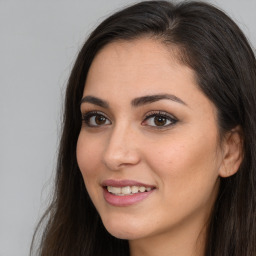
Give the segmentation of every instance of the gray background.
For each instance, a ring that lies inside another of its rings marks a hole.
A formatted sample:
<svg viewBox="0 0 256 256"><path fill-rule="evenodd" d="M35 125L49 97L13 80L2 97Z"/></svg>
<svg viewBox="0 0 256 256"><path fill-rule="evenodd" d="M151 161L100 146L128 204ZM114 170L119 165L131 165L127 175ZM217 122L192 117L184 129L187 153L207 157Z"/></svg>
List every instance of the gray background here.
<svg viewBox="0 0 256 256"><path fill-rule="evenodd" d="M27 256L34 228L46 205L53 178L60 127L62 101L67 79L76 55L81 45L88 34L102 19L119 8L135 1L115 0L54 0L35 1L31 0L0 0L0 138L0 256ZM255 46L256 44L256 0L213 0L208 2L216 4L232 16Z"/></svg>

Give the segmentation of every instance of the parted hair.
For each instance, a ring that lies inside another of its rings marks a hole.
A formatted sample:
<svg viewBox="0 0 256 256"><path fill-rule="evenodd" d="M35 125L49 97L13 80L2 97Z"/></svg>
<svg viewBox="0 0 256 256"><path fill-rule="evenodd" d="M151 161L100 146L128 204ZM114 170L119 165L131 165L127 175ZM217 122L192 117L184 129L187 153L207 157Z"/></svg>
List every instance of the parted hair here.
<svg viewBox="0 0 256 256"><path fill-rule="evenodd" d="M217 116L220 138L236 126L240 126L243 134L243 160L237 173L229 178L220 178L220 185L218 195L208 224L205 251L205 256L256 256L256 103L256 63L254 53L246 38L237 25L222 11L207 3L193 1L183 2L176 4L166 1L143 1L115 13L101 23L90 35L81 49L76 60L67 85L64 109L62 134L60 142L56 172L54 194L49 207L37 227L31 248L31 255L50 256L122 256L129 255L128 241L115 238L106 231L97 212L88 195L76 158L76 145L81 126L80 104L88 71L95 56L105 45L118 40L132 40L144 37L154 38L168 47L174 47L178 49L177 58L184 64L192 68L196 76L198 87L215 106L217 110Z"/></svg>

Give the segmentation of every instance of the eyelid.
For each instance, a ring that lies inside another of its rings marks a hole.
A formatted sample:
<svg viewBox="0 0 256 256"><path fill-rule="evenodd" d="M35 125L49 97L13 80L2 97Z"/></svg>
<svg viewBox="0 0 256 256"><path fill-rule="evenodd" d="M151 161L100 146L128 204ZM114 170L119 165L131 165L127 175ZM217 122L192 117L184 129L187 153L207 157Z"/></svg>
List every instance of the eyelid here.
<svg viewBox="0 0 256 256"><path fill-rule="evenodd" d="M145 119L152 116L157 115L168 117L172 119L178 120L175 116L165 111L161 110L152 110L154 111L147 112L145 115Z"/></svg>
<svg viewBox="0 0 256 256"><path fill-rule="evenodd" d="M104 112L97 110L86 110L82 111L82 117L93 114L97 114L102 115L107 117L107 116Z"/></svg>
<svg viewBox="0 0 256 256"><path fill-rule="evenodd" d="M144 123L151 118L158 116L161 116L168 119L171 123L166 125L161 126L153 125L146 125L157 129L162 129L166 128L170 126L172 126L178 122L178 119L173 115L165 111L159 110L155 111L151 111L147 113L146 114L144 119L142 123L142 124Z"/></svg>
<svg viewBox="0 0 256 256"><path fill-rule="evenodd" d="M112 123L110 119L104 112L96 110L92 110L90 111L86 111L82 112L82 118L83 124L84 122L87 127L98 128L106 125L110 125L109 124L97 125L90 125L88 122L89 119L94 116L102 116L107 119L110 123L110 124Z"/></svg>

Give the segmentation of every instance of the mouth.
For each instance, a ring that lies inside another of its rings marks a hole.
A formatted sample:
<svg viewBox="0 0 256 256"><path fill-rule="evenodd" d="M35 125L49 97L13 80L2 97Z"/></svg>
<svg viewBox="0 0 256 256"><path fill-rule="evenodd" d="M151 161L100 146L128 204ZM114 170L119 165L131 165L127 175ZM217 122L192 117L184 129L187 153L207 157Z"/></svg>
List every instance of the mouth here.
<svg viewBox="0 0 256 256"><path fill-rule="evenodd" d="M139 203L141 201L145 199L150 195L153 193L156 188L156 186L143 184L135 181L127 180L107 180L102 183L103 191L104 198L107 203L113 206L128 206Z"/></svg>
<svg viewBox="0 0 256 256"><path fill-rule="evenodd" d="M155 188L140 186L128 186L120 187L108 186L104 188L109 192L109 193L120 196L124 196L131 195L139 193L140 193L148 192Z"/></svg>

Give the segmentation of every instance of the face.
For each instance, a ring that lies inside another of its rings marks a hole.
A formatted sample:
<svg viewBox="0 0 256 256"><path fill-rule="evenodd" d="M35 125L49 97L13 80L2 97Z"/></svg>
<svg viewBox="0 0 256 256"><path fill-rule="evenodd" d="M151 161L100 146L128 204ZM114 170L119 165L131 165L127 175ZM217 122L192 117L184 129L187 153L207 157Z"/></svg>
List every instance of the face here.
<svg viewBox="0 0 256 256"><path fill-rule="evenodd" d="M222 163L222 152L219 145L218 130L216 119L216 109L210 101L198 88L193 71L178 62L172 52L160 43L149 39L139 39L130 42L122 41L109 44L99 52L93 61L88 74L84 89L81 110L83 122L77 144L77 160L88 192L107 230L116 237L133 240L159 236L165 234L172 235L185 228L201 229L208 218L218 190L218 182L219 170Z"/></svg>

